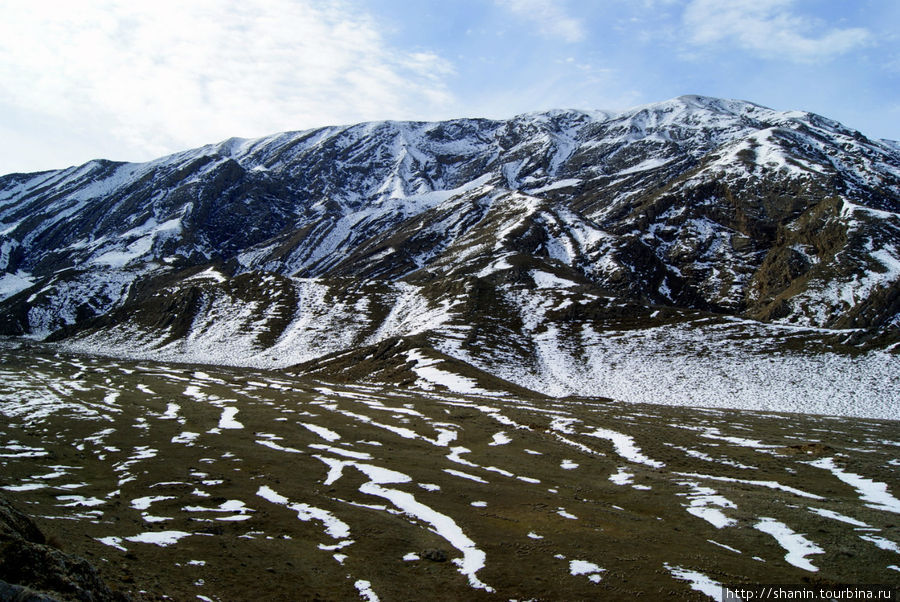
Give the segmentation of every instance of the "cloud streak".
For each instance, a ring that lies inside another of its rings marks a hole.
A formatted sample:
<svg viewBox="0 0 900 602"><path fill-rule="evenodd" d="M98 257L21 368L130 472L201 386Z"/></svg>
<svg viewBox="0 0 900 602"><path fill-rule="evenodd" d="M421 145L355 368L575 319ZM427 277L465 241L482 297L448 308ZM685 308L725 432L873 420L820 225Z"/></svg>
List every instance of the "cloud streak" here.
<svg viewBox="0 0 900 602"><path fill-rule="evenodd" d="M812 34L813 24L790 11L794 0L692 0L685 9L683 19L691 43L698 46L733 45L766 58L778 58L801 62L809 62L828 59L847 52L867 43L872 36L866 29L858 28L832 29L818 35Z"/></svg>
<svg viewBox="0 0 900 602"><path fill-rule="evenodd" d="M497 0L499 5L508 9L520 17L533 23L541 34L550 37L557 37L572 43L582 41L585 37L585 28L582 22L567 13L559 0Z"/></svg>
<svg viewBox="0 0 900 602"><path fill-rule="evenodd" d="M79 121L82 129L101 128L146 157L239 134L249 136L327 124L407 116L427 117L452 104L453 98L445 82L453 72L452 64L428 51L402 52L387 44L374 20L342 3L314 3L310 0L158 0L151 2L108 0L96 3L64 2L3 2L4 19L0 24L0 106L34 112L63 121Z"/></svg>

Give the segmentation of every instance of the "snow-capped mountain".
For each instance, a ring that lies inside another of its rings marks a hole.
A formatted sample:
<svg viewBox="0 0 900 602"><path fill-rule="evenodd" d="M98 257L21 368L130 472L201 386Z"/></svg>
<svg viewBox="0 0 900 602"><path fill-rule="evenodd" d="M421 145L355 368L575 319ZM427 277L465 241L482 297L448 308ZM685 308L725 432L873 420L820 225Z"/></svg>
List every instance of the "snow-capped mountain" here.
<svg viewBox="0 0 900 602"><path fill-rule="evenodd" d="M94 161L71 169L0 177L0 254L3 333L68 339L69 344L190 359L284 366L369 350L401 337L397 367L430 361L459 361L478 368L482 378L498 377L535 387L511 366L530 366L569 393L578 371L564 363L548 369L546 344L582 359L610 329L655 327L694 320L749 319L779 326L829 329L830 340L846 344L891 345L900 340L900 154L895 142L874 140L817 114L775 111L749 102L688 96L619 112L554 111L522 115L506 121L463 119L436 123L380 122L280 134L256 140L233 139L141 164ZM429 349L433 359L416 363L418 345Z"/></svg>

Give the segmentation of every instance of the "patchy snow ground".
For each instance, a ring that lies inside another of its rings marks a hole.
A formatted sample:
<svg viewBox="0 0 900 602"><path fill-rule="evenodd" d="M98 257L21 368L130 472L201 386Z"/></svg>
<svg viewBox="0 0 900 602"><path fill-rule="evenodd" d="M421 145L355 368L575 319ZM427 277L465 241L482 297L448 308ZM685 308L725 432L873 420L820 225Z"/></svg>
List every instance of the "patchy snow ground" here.
<svg viewBox="0 0 900 602"><path fill-rule="evenodd" d="M808 464L828 470L843 482L855 488L859 495L861 500L865 501L869 507L900 514L900 500L889 493L887 484L874 481L857 474L848 472L835 465L834 458L823 458Z"/></svg>
<svg viewBox="0 0 900 602"><path fill-rule="evenodd" d="M497 291L522 326L517 352L509 348L509 341L475 346L464 343L475 328L463 314L466 296L450 296L431 300L425 288L398 281L377 294L342 300L341 293L321 280L296 278L275 285L274 276L262 277L260 285L269 287L270 300L243 302L218 289L184 337L170 342L167 332L145 332L127 323L60 342L61 348L135 359L150 359L278 369L395 337L426 335L439 352L521 386L550 396L598 396L631 402L900 419L896 393L900 388L900 368L895 356L885 351L851 355L832 352L797 350L804 345L782 345L794 337L800 342L841 332L723 317L684 317L677 322L626 328L589 320L570 322L557 313L572 306L598 302L598 296L579 292L574 282L534 270L536 290L502 287ZM486 395L493 393L470 377L457 373L449 362L433 357L425 347L406 352L420 388ZM387 315L372 315L373 308L387 306ZM265 347L259 340L266 333L274 339ZM276 322L281 330L267 331Z"/></svg>
<svg viewBox="0 0 900 602"><path fill-rule="evenodd" d="M408 584L436 584L447 597L479 597L494 591L505 599L601 597L613 591L648 591L711 592L727 574L756 581L798 582L810 573L839 582L847 569L871 582L887 582L896 572L898 543L893 528L897 513L896 424L878 421L649 406L595 401L501 397L318 382L283 374L231 370L50 355L23 358L0 350L0 467L3 492L65 533L77 529L79 551L107 557L112 565L134 554L143 570L179 589L177 597L221 599L242 572L235 558L261 572L273 567L272 585L284 579L275 559L301 559L338 590L337 598L397 599ZM813 456L791 445L821 442L823 451ZM856 561L836 556L836 540ZM449 563L433 563L442 553Z"/></svg>
<svg viewBox="0 0 900 602"><path fill-rule="evenodd" d="M806 557L815 554L825 554L824 550L801 534L795 532L783 523L775 519L763 516L753 527L774 537L787 552L784 559L790 564L811 572L819 571Z"/></svg>
<svg viewBox="0 0 900 602"><path fill-rule="evenodd" d="M772 343L803 334L816 337L816 330L738 320L699 319L641 329L604 329L585 323L578 333L564 335L546 316L555 305L554 297L519 292L508 295L512 305L520 307L526 333L535 342L537 361L533 367L489 355L465 354L450 342L441 345L441 351L466 360L498 376L532 390L555 396L600 396L628 402L836 415L900 420L900 405L896 393L900 388L900 362L889 352L873 352L852 356L832 352L772 351Z"/></svg>

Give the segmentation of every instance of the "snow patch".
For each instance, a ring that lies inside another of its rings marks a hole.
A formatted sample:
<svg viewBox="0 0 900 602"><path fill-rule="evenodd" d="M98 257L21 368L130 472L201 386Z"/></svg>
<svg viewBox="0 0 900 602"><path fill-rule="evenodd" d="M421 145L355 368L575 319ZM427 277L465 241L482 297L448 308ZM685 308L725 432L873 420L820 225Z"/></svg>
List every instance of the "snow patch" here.
<svg viewBox="0 0 900 602"><path fill-rule="evenodd" d="M822 458L815 461L806 463L812 466L828 470L840 480L855 488L863 501L867 502L866 507L900 514L900 501L889 493L887 484L875 481L856 474L847 472L836 466L833 458Z"/></svg>
<svg viewBox="0 0 900 602"><path fill-rule="evenodd" d="M583 560L570 560L569 567L570 574L574 576L583 575L587 575L589 580L595 583L599 583L601 580L601 573L606 570L594 563Z"/></svg>
<svg viewBox="0 0 900 602"><path fill-rule="evenodd" d="M819 570L805 557L814 554L822 554L826 552L814 543L808 540L801 534L796 533L783 523L773 518L761 517L760 521L755 524L754 528L770 535L775 538L778 542L787 552L785 559L789 564L811 572L816 572Z"/></svg>

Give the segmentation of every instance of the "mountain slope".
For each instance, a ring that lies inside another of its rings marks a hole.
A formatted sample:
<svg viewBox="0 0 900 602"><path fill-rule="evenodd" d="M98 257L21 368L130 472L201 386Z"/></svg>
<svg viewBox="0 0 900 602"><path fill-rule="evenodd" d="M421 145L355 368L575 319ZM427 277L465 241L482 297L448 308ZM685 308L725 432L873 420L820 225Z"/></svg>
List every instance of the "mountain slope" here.
<svg viewBox="0 0 900 602"><path fill-rule="evenodd" d="M522 115L507 121L464 119L437 123L381 122L281 134L256 140L234 139L138 165L97 161L65 170L0 177L0 315L3 334L61 338L83 348L243 364L285 366L376 345L392 337L426 336L428 349L525 387L550 386L553 394L586 393L579 385L612 322L626 320L629 330L660 327L659 317L690 324L711 314L819 330L799 331L790 347L823 353L895 346L900 337L900 157L896 142L871 140L829 119L808 113L776 111L747 102L687 96L618 113L558 111ZM516 365L541 376L537 381L523 375Z"/></svg>

